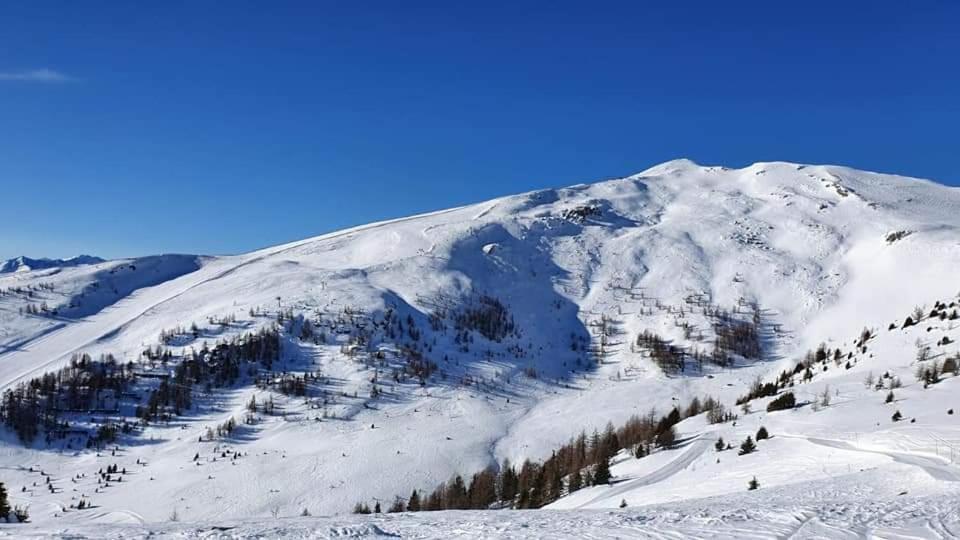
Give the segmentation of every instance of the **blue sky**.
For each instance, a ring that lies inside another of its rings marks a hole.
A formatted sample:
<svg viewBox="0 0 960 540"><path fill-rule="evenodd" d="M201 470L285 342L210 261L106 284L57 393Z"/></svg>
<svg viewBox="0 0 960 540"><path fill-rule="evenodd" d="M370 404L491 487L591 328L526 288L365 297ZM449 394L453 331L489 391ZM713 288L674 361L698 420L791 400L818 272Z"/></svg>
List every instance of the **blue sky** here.
<svg viewBox="0 0 960 540"><path fill-rule="evenodd" d="M915 2L590 2L435 3L413 2L24 2L0 7L4 29L0 37L0 255L65 256L83 252L112 257L164 252L234 253L356 224L452 206L517 192L629 174L674 157L732 166L772 160L838 164L923 177L960 186L960 65L960 2L922 0Z"/></svg>

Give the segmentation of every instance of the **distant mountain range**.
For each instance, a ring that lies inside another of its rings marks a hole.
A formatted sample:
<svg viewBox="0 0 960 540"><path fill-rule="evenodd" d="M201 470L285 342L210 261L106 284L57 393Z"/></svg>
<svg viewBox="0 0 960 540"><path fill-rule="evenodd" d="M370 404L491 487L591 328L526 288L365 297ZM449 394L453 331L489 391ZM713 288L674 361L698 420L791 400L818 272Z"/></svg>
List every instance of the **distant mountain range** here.
<svg viewBox="0 0 960 540"><path fill-rule="evenodd" d="M57 259L43 258L35 259L23 256L18 257L7 260L0 267L0 273L10 273L51 268L70 267L102 263L105 259L93 256L85 255L80 255L75 257L67 259Z"/></svg>

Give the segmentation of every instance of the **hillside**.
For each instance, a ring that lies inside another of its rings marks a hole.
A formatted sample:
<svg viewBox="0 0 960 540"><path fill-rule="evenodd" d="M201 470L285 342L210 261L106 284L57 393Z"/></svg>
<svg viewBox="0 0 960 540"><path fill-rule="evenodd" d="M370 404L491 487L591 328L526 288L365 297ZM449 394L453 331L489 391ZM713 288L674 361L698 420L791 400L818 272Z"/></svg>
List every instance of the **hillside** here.
<svg viewBox="0 0 960 540"><path fill-rule="evenodd" d="M357 501L384 501L501 463L544 459L572 438L656 410L657 417L709 395L739 418L712 424L700 413L675 424L677 440L639 459L627 448L611 459L612 485L590 486L551 502L571 519L599 520L590 510L624 508L626 515L697 535L687 522L663 525L665 508L691 516L703 508L736 538L735 515L766 491L765 522L803 514L813 527L842 527L823 510L857 497L883 508L937 499L923 519L938 519L958 496L960 434L958 377L943 365L959 351L956 272L960 265L960 191L928 181L833 167L761 162L741 169L702 166L678 159L621 179L541 191L346 230L232 257L169 255L0 274L0 388L10 390L63 367L62 399L42 410L51 421L31 438L23 419L7 422L0 458L12 503L29 505L34 527L70 527L94 537L88 523L194 522L349 512ZM749 412L735 403L759 378L797 396L798 408L767 413L773 394L751 399ZM411 526L378 517L376 526L345 517L357 537ZM772 434L752 453L737 457L736 445L763 426ZM416 515L410 520L476 521L475 527L495 527L486 517ZM838 513L853 521L868 511L863 501ZM100 470L114 464L128 471L104 482ZM916 532L915 519L890 520L890 526ZM511 522L547 519L510 511ZM718 436L735 446L721 453L713 449ZM937 363L936 381L916 370ZM747 494L747 482L756 475L761 489Z"/></svg>

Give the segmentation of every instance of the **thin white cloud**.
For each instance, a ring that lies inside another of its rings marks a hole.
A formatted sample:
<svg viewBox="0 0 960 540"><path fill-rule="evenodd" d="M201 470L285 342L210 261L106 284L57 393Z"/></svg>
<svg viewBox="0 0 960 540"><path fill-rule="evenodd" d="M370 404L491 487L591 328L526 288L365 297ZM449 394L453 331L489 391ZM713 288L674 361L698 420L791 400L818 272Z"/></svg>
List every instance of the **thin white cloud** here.
<svg viewBox="0 0 960 540"><path fill-rule="evenodd" d="M39 69L9 72L0 72L0 81L11 82L27 82L50 83L60 83L74 80L74 78L60 72L45 68Z"/></svg>

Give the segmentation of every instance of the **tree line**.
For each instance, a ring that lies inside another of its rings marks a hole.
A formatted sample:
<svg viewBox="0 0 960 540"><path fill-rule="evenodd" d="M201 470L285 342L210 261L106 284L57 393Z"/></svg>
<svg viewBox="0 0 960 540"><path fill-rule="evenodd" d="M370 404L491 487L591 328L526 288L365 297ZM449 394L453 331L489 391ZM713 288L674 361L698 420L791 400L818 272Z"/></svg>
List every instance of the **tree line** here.
<svg viewBox="0 0 960 540"><path fill-rule="evenodd" d="M610 461L617 453L626 450L639 459L648 455L655 449L674 445L677 437L674 426L684 419L706 412L721 411L720 419L733 419L714 398L708 397L702 400L696 397L685 407L675 407L665 415L659 417L653 408L645 415L634 415L617 429L609 422L603 432L595 430L590 436L583 432L552 452L549 458L539 461L528 459L518 466L508 460L475 473L468 478L457 474L427 493L414 488L408 498L396 497L388 512L505 508L530 509L543 507L568 494L588 486L608 484L611 478ZM369 505L359 501L354 508L355 513L371 513ZM373 512L380 510L376 503Z"/></svg>

